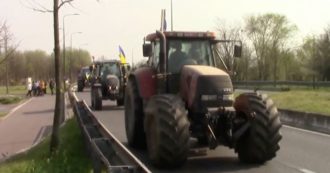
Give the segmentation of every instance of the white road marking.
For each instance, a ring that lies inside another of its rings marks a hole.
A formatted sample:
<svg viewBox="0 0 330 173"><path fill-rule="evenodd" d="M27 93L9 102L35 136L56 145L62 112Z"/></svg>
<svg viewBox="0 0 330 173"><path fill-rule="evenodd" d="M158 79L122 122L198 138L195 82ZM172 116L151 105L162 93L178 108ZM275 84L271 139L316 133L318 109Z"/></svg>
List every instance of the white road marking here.
<svg viewBox="0 0 330 173"><path fill-rule="evenodd" d="M293 165L289 163L278 160L276 161L292 169L297 170L302 173L316 173L316 172L303 168L302 168L298 166Z"/></svg>
<svg viewBox="0 0 330 173"><path fill-rule="evenodd" d="M323 133L312 131L303 129L290 126L284 125L283 124L284 127L300 131L316 135L318 135L326 137L330 137L330 135Z"/></svg>
<svg viewBox="0 0 330 173"><path fill-rule="evenodd" d="M298 170L301 171L303 173L316 173L312 171L307 169L301 168Z"/></svg>
<svg viewBox="0 0 330 173"><path fill-rule="evenodd" d="M30 99L19 105L12 109L5 117L1 118L0 117L0 121L4 120L10 116L12 114L20 108L22 107L34 99L35 98L30 98Z"/></svg>

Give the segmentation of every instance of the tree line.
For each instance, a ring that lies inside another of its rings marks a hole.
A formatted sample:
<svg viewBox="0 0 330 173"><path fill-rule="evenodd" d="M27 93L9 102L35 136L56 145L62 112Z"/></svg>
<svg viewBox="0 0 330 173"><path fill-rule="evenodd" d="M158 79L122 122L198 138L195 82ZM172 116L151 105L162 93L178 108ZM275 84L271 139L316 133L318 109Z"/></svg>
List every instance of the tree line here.
<svg viewBox="0 0 330 173"><path fill-rule="evenodd" d="M230 71L233 72L233 77L237 80L289 80L308 81L312 80L323 81L330 81L330 27L325 27L323 33L305 37L302 43L297 43L297 41L292 39L298 30L295 24L291 23L286 16L278 14L269 13L265 14L248 16L244 20L244 25L238 26L226 26L224 21L219 22L216 29L221 39L238 40L242 41L243 47L243 53L241 58L232 59L233 43L225 43L219 47L221 57ZM31 77L35 79L49 79L54 77L54 55L41 50L17 51L15 45L12 40L13 34L9 32L9 28L4 21L0 26L0 85L4 85L6 81L6 71L8 71L9 85L19 84L27 77ZM74 49L66 48L65 77L75 79L78 70L83 66L91 64L91 56L87 50ZM8 53L12 54L4 61ZM221 64L220 61L216 64ZM298 44L300 46L293 46Z"/></svg>
<svg viewBox="0 0 330 173"><path fill-rule="evenodd" d="M297 26L289 21L286 16L272 13L266 13L268 14L254 15L249 16L244 19L244 25L240 26L226 26L224 21L217 22L217 30L221 39L238 40L242 41L243 47L242 58L232 58L233 47L233 43L226 43L219 46L220 56L224 61L229 70L233 73L234 79L239 81L250 80L266 80L270 81L285 80L310 81L312 80L323 81L330 81L330 26L324 29L323 33L318 34L304 38L302 44L293 39L298 30Z"/></svg>
<svg viewBox="0 0 330 173"><path fill-rule="evenodd" d="M8 61L0 65L0 85L5 85L6 81L6 63L8 63L8 77L10 85L17 85L24 84L27 77L32 77L33 80L45 80L54 79L55 72L54 63L54 55L46 52L42 50L31 50L27 51L14 51L6 61ZM65 78L70 78L70 74L73 81L75 81L77 77L77 74L81 67L86 66L91 64L91 57L90 53L86 50L80 49L74 49L66 48L65 74ZM4 51L0 51L0 61L4 59L5 55Z"/></svg>

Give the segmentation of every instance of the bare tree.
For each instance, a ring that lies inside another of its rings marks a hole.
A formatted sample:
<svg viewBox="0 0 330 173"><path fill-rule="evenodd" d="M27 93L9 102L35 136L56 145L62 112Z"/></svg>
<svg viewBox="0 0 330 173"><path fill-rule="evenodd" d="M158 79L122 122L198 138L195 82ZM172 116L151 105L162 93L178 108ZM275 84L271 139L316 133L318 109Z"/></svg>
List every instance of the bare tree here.
<svg viewBox="0 0 330 173"><path fill-rule="evenodd" d="M226 40L241 40L241 30L242 30L240 26L235 26L233 25L229 26L225 24L225 22L219 19L218 20L216 28L221 39ZM233 60L234 45L237 43L233 42L225 42L218 45L218 50L220 51L220 55L222 59L223 59L227 67L230 72L234 72L236 69L235 70L236 64L234 58Z"/></svg>
<svg viewBox="0 0 330 173"><path fill-rule="evenodd" d="M59 12L60 8L66 4L70 4L75 0L54 0L53 3L53 10L51 10L47 8L41 4L36 1L28 1L29 5L24 5L35 11L44 13L49 12L53 13L53 17L54 23L53 27L54 33L54 40L55 72L56 94L55 108L53 122L53 128L51 137L50 148L50 153L52 154L58 149L59 143L59 128L61 123L64 119L64 94L65 90L63 86L62 80L63 76L61 69L60 47L59 38Z"/></svg>
<svg viewBox="0 0 330 173"><path fill-rule="evenodd" d="M9 75L8 70L9 72L8 63L8 59L12 53L11 51L9 52L8 53L9 46L9 42L12 38L12 35L9 30L9 27L5 21L1 26L0 29L0 41L3 42L4 52L5 57L3 61L5 62L5 67L6 89L6 94L9 94Z"/></svg>
<svg viewBox="0 0 330 173"><path fill-rule="evenodd" d="M54 116L53 123L53 129L51 138L50 151L52 153L53 153L57 150L59 143L59 127L61 123L62 122L60 121L64 119L64 90L61 81L62 81L61 77L62 77L60 69L61 69L60 51L59 34L59 10L64 4L69 3L69 4L74 0L60 0L60 4L58 0L54 0L53 10L54 26L54 43L55 65L55 77L56 87L56 99Z"/></svg>
<svg viewBox="0 0 330 173"><path fill-rule="evenodd" d="M256 56L258 69L259 79L265 80L269 79L271 71L269 70L273 68L273 79L276 80L277 76L278 62L280 54L286 43L288 39L291 35L296 30L296 26L290 23L285 16L277 14L267 13L269 14L265 14L257 16L249 16L246 20L246 24L245 28L247 35L251 41L254 48L254 52Z"/></svg>

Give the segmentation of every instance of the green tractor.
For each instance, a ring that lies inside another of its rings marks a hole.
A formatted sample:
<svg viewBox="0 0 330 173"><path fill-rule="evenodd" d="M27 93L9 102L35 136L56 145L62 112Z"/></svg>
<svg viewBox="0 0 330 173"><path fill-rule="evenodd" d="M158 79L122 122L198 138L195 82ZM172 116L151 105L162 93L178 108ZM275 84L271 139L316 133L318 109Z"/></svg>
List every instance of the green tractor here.
<svg viewBox="0 0 330 173"><path fill-rule="evenodd" d="M177 167L183 165L187 159L190 147L189 142L196 139L201 147L208 147L213 150L219 145L224 145L233 148L242 162L261 164L275 157L279 148L279 142L282 137L280 133L281 124L278 111L272 100L267 95L254 92L241 94L234 100L232 80L226 69L219 69L216 63L225 61L216 61L218 51L216 50L219 44L230 42L235 43L233 55L237 57L241 55L242 45L230 40L217 40L213 32L164 32L158 31L147 36L143 45L143 55L148 58L148 65L137 69L129 75L125 95L125 124L128 143L131 147L147 148L150 160L156 166L166 168Z"/></svg>
<svg viewBox="0 0 330 173"><path fill-rule="evenodd" d="M90 68L92 72L91 83L91 105L94 110L102 110L102 100L109 99L117 102L117 106L122 106L124 103L124 91L125 91L127 75L129 68L128 64L123 64L118 60L106 60L108 61L95 62Z"/></svg>
<svg viewBox="0 0 330 173"><path fill-rule="evenodd" d="M88 66L84 66L86 67L82 67L79 72L77 80L77 90L78 92L82 92L84 88L90 85L90 70Z"/></svg>

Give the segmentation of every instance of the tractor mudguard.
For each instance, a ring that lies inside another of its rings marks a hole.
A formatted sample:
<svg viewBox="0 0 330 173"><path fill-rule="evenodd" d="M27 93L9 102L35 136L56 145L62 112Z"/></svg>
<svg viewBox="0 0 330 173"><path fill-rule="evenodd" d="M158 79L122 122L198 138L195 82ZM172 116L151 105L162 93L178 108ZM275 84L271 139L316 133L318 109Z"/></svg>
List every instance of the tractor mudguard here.
<svg viewBox="0 0 330 173"><path fill-rule="evenodd" d="M149 67L138 68L133 74L131 74L130 78L133 77L134 77L138 88L139 94L142 99L148 99L152 96L156 94L156 74L155 70Z"/></svg>

